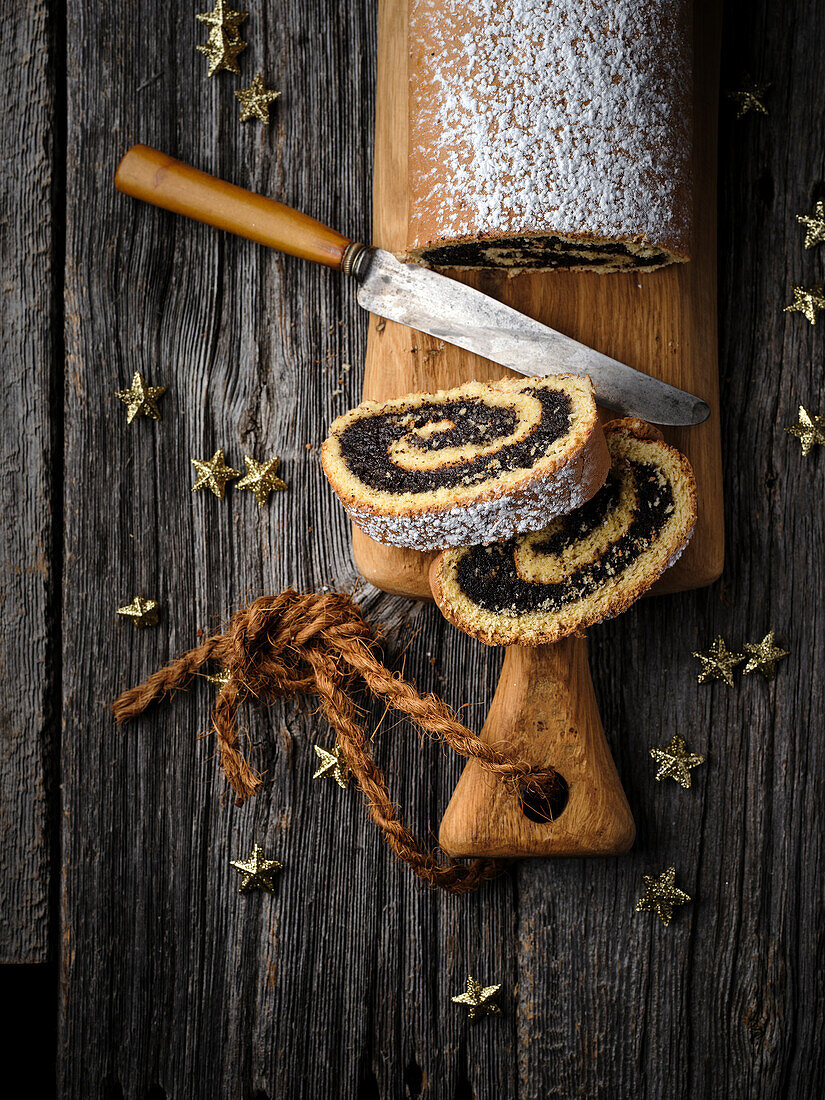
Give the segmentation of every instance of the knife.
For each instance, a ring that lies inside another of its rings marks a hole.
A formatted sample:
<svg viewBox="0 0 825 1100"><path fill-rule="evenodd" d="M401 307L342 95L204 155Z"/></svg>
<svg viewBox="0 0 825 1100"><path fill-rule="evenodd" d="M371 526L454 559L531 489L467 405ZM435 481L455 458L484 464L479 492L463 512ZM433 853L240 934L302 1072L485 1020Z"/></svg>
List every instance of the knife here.
<svg viewBox="0 0 825 1100"><path fill-rule="evenodd" d="M475 289L419 265L399 262L391 253L350 240L307 215L209 175L145 145L136 145L124 155L114 179L118 190L139 199L274 248L279 251L341 270L358 281L357 301L366 310L444 340L529 377L569 373L590 376L598 404L661 425L695 425L709 417L709 406L697 397L632 368L538 322Z"/></svg>

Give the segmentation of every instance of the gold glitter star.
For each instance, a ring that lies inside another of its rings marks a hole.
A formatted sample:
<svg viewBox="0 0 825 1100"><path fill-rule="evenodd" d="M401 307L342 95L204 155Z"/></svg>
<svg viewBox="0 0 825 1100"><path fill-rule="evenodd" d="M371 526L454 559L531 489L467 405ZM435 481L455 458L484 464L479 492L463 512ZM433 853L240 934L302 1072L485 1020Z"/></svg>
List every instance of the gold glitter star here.
<svg viewBox="0 0 825 1100"><path fill-rule="evenodd" d="M233 860L230 865L242 875L239 892L244 893L259 890L273 893L274 887L274 875L281 870L283 865L275 860L270 860L265 857L262 848L256 843L251 854L246 860Z"/></svg>
<svg viewBox="0 0 825 1100"><path fill-rule="evenodd" d="M227 668L222 668L215 674L209 674L205 675L205 679L209 682L218 686L220 691L228 684L231 678L231 672Z"/></svg>
<svg viewBox="0 0 825 1100"><path fill-rule="evenodd" d="M116 612L118 615L130 618L136 628L143 628L158 625L158 604L156 600L137 595L130 604L118 608Z"/></svg>
<svg viewBox="0 0 825 1100"><path fill-rule="evenodd" d="M276 491L282 491L287 489L286 483L276 476L280 460L278 456L267 461L259 463L249 456L245 456L244 460L248 471L238 483L237 488L252 491L260 507L264 506L270 493Z"/></svg>
<svg viewBox="0 0 825 1100"><path fill-rule="evenodd" d="M146 416L158 421L162 418L156 402L166 390L166 386L148 386L144 378L140 372L134 372L131 387L126 390L116 391L116 397L127 405L127 424L131 424L137 417Z"/></svg>
<svg viewBox="0 0 825 1100"><path fill-rule="evenodd" d="M760 643L745 643L744 648L750 656L743 669L744 674L748 674L758 671L762 672L765 677L770 680L774 678L776 670L776 664L790 654L775 645L775 636L774 631L770 630Z"/></svg>
<svg viewBox="0 0 825 1100"><path fill-rule="evenodd" d="M197 45L196 49L208 58L208 77L214 76L217 72L225 70L240 76L240 70L237 60L238 55L247 45L235 31L229 34L217 26L211 30L206 44Z"/></svg>
<svg viewBox="0 0 825 1100"><path fill-rule="evenodd" d="M736 102L737 106L736 116L738 120L751 111L765 115L769 114L762 101L771 84L767 83L762 84L754 81L747 74L743 79L743 87L739 90L729 91L726 96Z"/></svg>
<svg viewBox="0 0 825 1100"><path fill-rule="evenodd" d="M216 0L214 10L196 14L195 18L211 28L217 28L238 34L239 24L247 19L249 13L245 11L234 11L225 6L225 0Z"/></svg>
<svg viewBox="0 0 825 1100"><path fill-rule="evenodd" d="M226 482L240 476L241 472L225 465L224 458L224 450L220 447L209 460L191 460L198 473L197 481L192 487L192 493L207 486L217 498L224 500Z"/></svg>
<svg viewBox="0 0 825 1100"><path fill-rule="evenodd" d="M318 745L314 745L314 749L321 763L311 779L326 778L333 778L341 788L346 789L349 784L351 773L345 757L340 746L336 745L332 753Z"/></svg>
<svg viewBox="0 0 825 1100"><path fill-rule="evenodd" d="M674 907L684 904L692 900L687 894L675 886L675 867L671 866L657 877L644 875L643 880L645 889L635 908L637 912L654 911L666 926L670 924Z"/></svg>
<svg viewBox="0 0 825 1100"><path fill-rule="evenodd" d="M793 291L794 299L792 303L784 307L784 312L801 312L811 324L815 325L818 312L825 308L825 284L819 283L809 288L794 286Z"/></svg>
<svg viewBox="0 0 825 1100"><path fill-rule="evenodd" d="M466 992L451 998L453 1003L466 1005L468 1009L468 1017L471 1022L484 1015L501 1015L501 1009L495 1000L501 988L501 984L484 987L471 976L467 977Z"/></svg>
<svg viewBox="0 0 825 1100"><path fill-rule="evenodd" d="M804 246L807 249L825 241L825 202L817 201L814 215L796 215L796 219L799 223L807 225Z"/></svg>
<svg viewBox="0 0 825 1100"><path fill-rule="evenodd" d="M803 456L807 456L815 445L825 445L825 416L811 414L804 406L799 405L799 424L784 428L786 432L800 439Z"/></svg>
<svg viewBox="0 0 825 1100"><path fill-rule="evenodd" d="M280 92L267 89L263 82L262 73L257 73L248 89L235 90L234 94L241 104L239 121L244 122L254 117L257 118L265 124L269 125L269 104L280 96Z"/></svg>
<svg viewBox="0 0 825 1100"><path fill-rule="evenodd" d="M685 740L681 735L675 734L667 745L652 747L649 751L651 756L659 765L655 778L658 781L668 777L672 778L686 789L691 787L691 779L690 770L704 763L706 758L702 755L688 752Z"/></svg>
<svg viewBox="0 0 825 1100"><path fill-rule="evenodd" d="M693 651L693 655L699 659L702 666L698 676L698 682L703 683L714 680L723 680L730 686L734 686L732 671L734 667L745 659L745 655L729 652L722 637L717 636L709 650L705 652Z"/></svg>

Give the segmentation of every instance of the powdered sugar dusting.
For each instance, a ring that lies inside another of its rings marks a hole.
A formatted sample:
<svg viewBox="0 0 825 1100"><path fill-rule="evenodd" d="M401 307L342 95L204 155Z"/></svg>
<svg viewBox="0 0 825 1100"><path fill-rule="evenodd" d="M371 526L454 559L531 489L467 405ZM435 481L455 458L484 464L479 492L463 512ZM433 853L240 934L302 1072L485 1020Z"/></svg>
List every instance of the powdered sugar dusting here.
<svg viewBox="0 0 825 1100"><path fill-rule="evenodd" d="M557 517L580 507L591 498L604 481L605 469L601 448L589 445L552 475L529 484L523 489L447 509L404 514L376 514L344 500L344 506L351 520L369 537L379 542L423 551L497 542L523 532L541 529Z"/></svg>
<svg viewBox="0 0 825 1100"><path fill-rule="evenodd" d="M688 32L689 0L412 0L410 19L412 71L410 131L410 249L437 242L508 234L553 232L632 241L687 254L689 249L692 61Z"/></svg>

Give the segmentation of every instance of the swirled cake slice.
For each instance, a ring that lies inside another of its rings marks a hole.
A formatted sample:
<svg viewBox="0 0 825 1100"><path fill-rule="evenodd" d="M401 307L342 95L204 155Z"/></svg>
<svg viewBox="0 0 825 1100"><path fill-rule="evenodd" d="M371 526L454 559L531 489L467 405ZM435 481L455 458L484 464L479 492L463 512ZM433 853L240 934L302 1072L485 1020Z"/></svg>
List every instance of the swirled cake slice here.
<svg viewBox="0 0 825 1100"><path fill-rule="evenodd" d="M493 383L471 382L452 390L409 395L382 403L366 402L335 420L321 450L324 471L353 522L370 537L383 543L423 550L486 543L545 526L552 518L585 504L602 485L609 469L609 456L597 414L590 380L579 376L555 376L551 378L506 379Z"/></svg>
<svg viewBox="0 0 825 1100"><path fill-rule="evenodd" d="M444 616L460 629L491 645L535 645L551 643L626 610L679 556L691 537L697 514L694 476L688 460L640 420L627 419L611 422L604 428L613 465L603 487L586 505L540 530L492 546L451 549L437 556L429 573L433 595Z"/></svg>

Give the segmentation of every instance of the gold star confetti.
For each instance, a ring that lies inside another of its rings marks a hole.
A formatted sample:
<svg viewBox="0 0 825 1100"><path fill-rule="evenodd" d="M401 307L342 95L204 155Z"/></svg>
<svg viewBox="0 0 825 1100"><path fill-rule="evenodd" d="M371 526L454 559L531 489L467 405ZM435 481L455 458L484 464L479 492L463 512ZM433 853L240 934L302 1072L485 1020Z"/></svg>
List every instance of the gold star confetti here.
<svg viewBox="0 0 825 1100"><path fill-rule="evenodd" d="M825 308L825 284L819 283L809 288L794 286L793 291L794 301L784 308L784 312L801 312L811 324L815 325L818 312Z"/></svg>
<svg viewBox="0 0 825 1100"><path fill-rule="evenodd" d="M468 1009L468 1017L471 1022L484 1015L501 1015L501 1008L496 1002L497 995L501 989L501 984L484 987L471 976L467 977L466 992L451 998L453 1003L466 1005Z"/></svg>
<svg viewBox="0 0 825 1100"><path fill-rule="evenodd" d="M806 249L810 248L825 241L825 203L818 201L815 207L814 215L796 215L796 220L800 223L806 225L806 235L804 245Z"/></svg>
<svg viewBox="0 0 825 1100"><path fill-rule="evenodd" d="M649 751L651 756L659 765L655 778L658 781L668 777L673 779L685 788L690 788L691 784L690 770L704 763L706 759L704 755L688 752L685 740L681 735L675 734L667 745L652 747Z"/></svg>
<svg viewBox="0 0 825 1100"><path fill-rule="evenodd" d="M258 73L254 78L249 88L237 90L233 93L241 103L239 119L242 123L254 117L258 119L265 124L269 124L269 104L280 96L280 92L267 89L263 82L262 73Z"/></svg>
<svg viewBox="0 0 825 1100"><path fill-rule="evenodd" d="M736 102L737 106L736 116L738 120L751 111L767 115L768 112L762 101L770 87L770 83L757 83L746 75L743 80L743 86L740 90L728 91L728 97Z"/></svg>
<svg viewBox="0 0 825 1100"><path fill-rule="evenodd" d="M214 10L196 14L195 18L211 28L217 28L237 34L239 30L239 24L247 19L249 13L245 11L234 11L225 6L225 0L216 0Z"/></svg>
<svg viewBox="0 0 825 1100"><path fill-rule="evenodd" d="M220 447L209 460L202 460L192 459L191 462L195 467L198 473L198 478L192 488L192 493L205 487L209 488L215 496L222 500L224 499L226 483L231 480L240 476L241 472L225 465L224 458L224 450Z"/></svg>
<svg viewBox="0 0 825 1100"><path fill-rule="evenodd" d="M775 645L775 632L771 629L760 643L745 643L744 648L749 658L743 669L744 674L748 674L758 671L762 672L765 677L770 680L774 678L776 670L776 664L790 654Z"/></svg>
<svg viewBox="0 0 825 1100"><path fill-rule="evenodd" d="M221 691L229 682L231 678L231 672L227 668L222 668L215 674L209 674L205 675L205 679L209 682L219 687Z"/></svg>
<svg viewBox="0 0 825 1100"><path fill-rule="evenodd" d="M799 424L784 428L786 432L800 439L803 456L807 456L815 445L825 445L825 416L811 414L804 406L799 405Z"/></svg>
<svg viewBox="0 0 825 1100"><path fill-rule="evenodd" d="M245 456L244 460L248 471L238 483L237 488L252 491L260 507L264 506L271 492L287 490L287 484L276 476L280 460L278 456L267 461L259 463L249 456Z"/></svg>
<svg viewBox="0 0 825 1100"><path fill-rule="evenodd" d="M127 390L116 391L116 397L127 405L127 424L131 424L137 417L146 416L158 421L162 418L156 402L166 390L166 386L148 386L144 378L140 372L134 372L131 387Z"/></svg>
<svg viewBox="0 0 825 1100"><path fill-rule="evenodd" d="M670 866L659 877L644 875L643 880L645 889L635 908L636 912L654 911L666 926L670 924L674 907L684 904L692 900L687 894L675 886L675 867Z"/></svg>
<svg viewBox="0 0 825 1100"><path fill-rule="evenodd" d="M214 76L217 72L225 70L240 76L240 69L236 58L248 44L235 32L228 34L219 27L213 27L209 34L206 44L197 45L196 49L208 58L208 77Z"/></svg>
<svg viewBox="0 0 825 1100"><path fill-rule="evenodd" d="M344 790L348 787L351 775L346 759L340 746L336 745L331 753L319 745L315 745L314 750L321 762L311 779L326 778L333 778Z"/></svg>
<svg viewBox="0 0 825 1100"><path fill-rule="evenodd" d="M276 873L282 870L282 864L275 860L268 860L263 853L263 849L256 843L251 854L246 860L233 860L230 865L242 875L239 892L244 893L259 890L273 893L274 887L274 877Z"/></svg>
<svg viewBox="0 0 825 1100"><path fill-rule="evenodd" d="M155 626L158 622L158 610L159 606L156 600L137 595L131 603L117 609L116 614L131 619L135 627L140 628Z"/></svg>
<svg viewBox="0 0 825 1100"><path fill-rule="evenodd" d="M732 671L734 667L745 659L745 655L729 652L724 641L719 635L708 651L704 652L693 651L693 655L699 659L702 667L698 675L698 682L703 683L714 680L723 680L730 686L734 686Z"/></svg>

